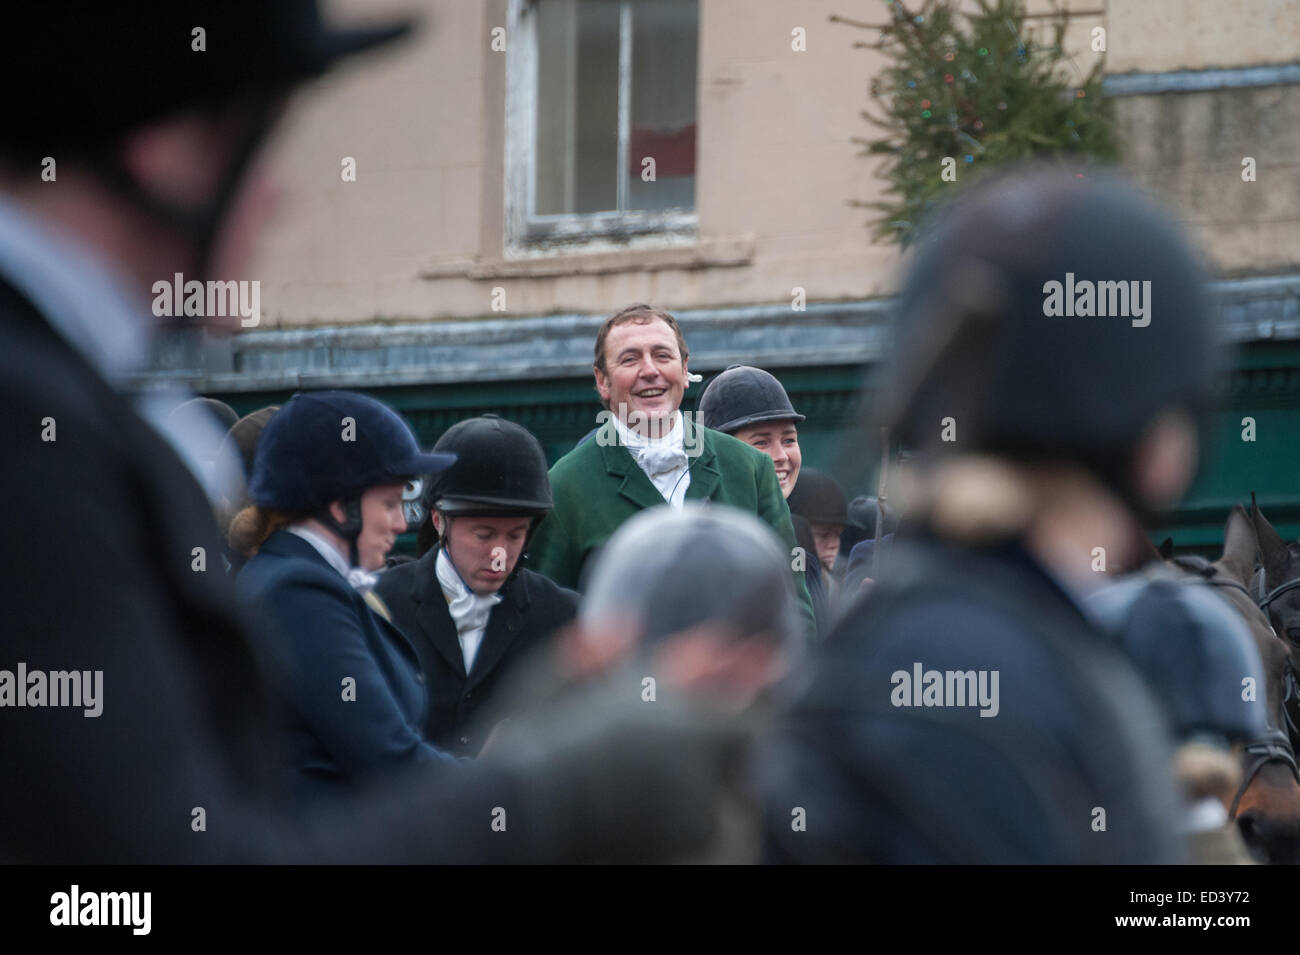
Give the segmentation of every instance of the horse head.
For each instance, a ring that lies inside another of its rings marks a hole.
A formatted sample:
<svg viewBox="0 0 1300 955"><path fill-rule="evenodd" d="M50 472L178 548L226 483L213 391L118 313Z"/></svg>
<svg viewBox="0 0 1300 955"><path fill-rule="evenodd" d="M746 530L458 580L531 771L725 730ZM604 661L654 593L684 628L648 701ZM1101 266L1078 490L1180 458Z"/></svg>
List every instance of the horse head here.
<svg viewBox="0 0 1300 955"><path fill-rule="evenodd" d="M1249 516L1239 505L1230 514L1225 527L1225 545L1223 555L1213 563L1213 581L1229 583L1217 589L1248 625L1264 668L1264 686L1257 688L1267 708L1269 726L1278 731L1276 738L1248 742L1244 758L1244 785L1237 793L1235 817L1245 843L1258 857L1274 863L1300 863L1300 788L1293 762L1288 762L1291 745L1281 745L1288 737L1284 698L1292 663L1292 647L1279 638L1267 614L1256 604L1251 587L1261 546L1256 528L1257 512Z"/></svg>
<svg viewBox="0 0 1300 955"><path fill-rule="evenodd" d="M1256 599L1264 608L1276 633L1287 641L1293 649L1300 649L1300 542L1287 544L1258 509L1252 493L1251 520L1258 541L1260 559L1251 582Z"/></svg>

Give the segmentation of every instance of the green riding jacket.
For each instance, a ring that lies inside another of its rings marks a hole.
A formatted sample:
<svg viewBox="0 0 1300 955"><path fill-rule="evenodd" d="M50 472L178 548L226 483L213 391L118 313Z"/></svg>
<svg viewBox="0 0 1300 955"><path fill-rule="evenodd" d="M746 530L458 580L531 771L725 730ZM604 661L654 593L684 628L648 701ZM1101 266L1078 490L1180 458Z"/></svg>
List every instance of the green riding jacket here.
<svg viewBox="0 0 1300 955"><path fill-rule="evenodd" d="M549 471L555 509L542 521L528 548L528 566L562 586L577 589L587 559L622 523L643 509L666 504L664 498L624 446L603 443L593 436L560 459ZM700 452L689 460L690 483L685 496L687 500L708 500L753 513L772 527L790 554L796 545L789 509L782 495L771 458L736 438L706 428L683 416L686 448ZM815 620L803 570L792 569L798 607L809 639L816 635Z"/></svg>

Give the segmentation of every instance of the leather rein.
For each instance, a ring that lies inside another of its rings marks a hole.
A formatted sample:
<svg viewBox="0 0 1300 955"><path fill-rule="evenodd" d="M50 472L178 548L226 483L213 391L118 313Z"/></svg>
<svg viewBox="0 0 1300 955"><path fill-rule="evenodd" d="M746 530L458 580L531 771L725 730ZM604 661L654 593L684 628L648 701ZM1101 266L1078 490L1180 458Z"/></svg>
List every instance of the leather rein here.
<svg viewBox="0 0 1300 955"><path fill-rule="evenodd" d="M1229 819L1235 819L1240 801L1263 767L1271 762L1282 762L1288 766L1299 784L1300 771L1292 741L1292 734L1300 734L1287 709L1286 703L1300 694L1296 671L1288 658L1284 672L1284 694L1281 710L1289 731L1267 724L1263 735L1248 741L1244 748L1248 763L1229 811ZM1260 574L1259 595L1255 596L1243 585L1235 581L1216 576L1207 576L1195 564L1177 564L1182 568L1198 575L1202 582L1210 586L1239 590L1263 612L1272 630L1267 606L1281 594L1300 587L1300 578L1293 579L1265 594L1264 589L1264 573Z"/></svg>

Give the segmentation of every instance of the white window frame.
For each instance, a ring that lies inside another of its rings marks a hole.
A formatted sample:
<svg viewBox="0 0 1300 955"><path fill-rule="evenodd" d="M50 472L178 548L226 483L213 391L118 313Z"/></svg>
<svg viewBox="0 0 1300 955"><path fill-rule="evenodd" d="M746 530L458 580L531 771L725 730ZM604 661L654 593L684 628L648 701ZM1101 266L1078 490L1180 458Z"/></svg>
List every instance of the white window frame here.
<svg viewBox="0 0 1300 955"><path fill-rule="evenodd" d="M556 244L606 244L653 234L674 238L696 235L698 216L695 208L662 210L540 215L531 212L535 207L535 159L537 100L537 66L536 7L539 0L510 0L507 54L505 190L506 250L518 253ZM620 5L619 108L618 168L626 171L630 121L632 25L630 0L607 0ZM627 205L627 178L620 175L617 200L620 207Z"/></svg>

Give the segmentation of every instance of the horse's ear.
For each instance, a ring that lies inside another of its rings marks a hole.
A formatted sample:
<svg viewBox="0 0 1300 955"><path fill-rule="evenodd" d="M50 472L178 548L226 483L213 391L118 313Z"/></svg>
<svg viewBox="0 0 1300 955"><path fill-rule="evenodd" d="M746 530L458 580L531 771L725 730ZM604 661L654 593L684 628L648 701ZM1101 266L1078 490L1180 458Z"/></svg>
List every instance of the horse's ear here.
<svg viewBox="0 0 1300 955"><path fill-rule="evenodd" d="M1158 554L1161 560L1168 560L1173 557L1174 547L1172 537L1166 537L1161 543L1158 548Z"/></svg>
<svg viewBox="0 0 1300 955"><path fill-rule="evenodd" d="M1225 542L1223 554L1217 564L1243 585L1249 585L1259 554L1258 540L1252 521L1242 506L1238 505L1232 509L1225 525Z"/></svg>
<svg viewBox="0 0 1300 955"><path fill-rule="evenodd" d="M1258 544L1266 570L1273 576L1284 573L1288 555L1286 544L1267 520L1257 506L1254 493L1252 491L1251 518Z"/></svg>

